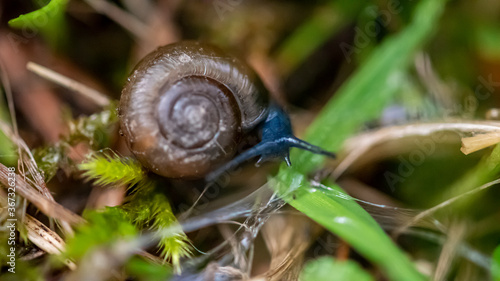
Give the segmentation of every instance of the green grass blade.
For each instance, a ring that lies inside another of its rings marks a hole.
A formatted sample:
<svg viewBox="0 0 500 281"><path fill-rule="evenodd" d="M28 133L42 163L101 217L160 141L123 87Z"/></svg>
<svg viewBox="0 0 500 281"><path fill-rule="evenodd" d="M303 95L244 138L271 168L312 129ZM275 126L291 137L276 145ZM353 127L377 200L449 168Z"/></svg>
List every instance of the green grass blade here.
<svg viewBox="0 0 500 281"><path fill-rule="evenodd" d="M299 278L300 281L371 281L374 279L356 263L352 261L338 261L330 257L322 257L306 264Z"/></svg>
<svg viewBox="0 0 500 281"><path fill-rule="evenodd" d="M126 265L126 271L134 278L131 280L146 281L161 281L170 280L172 274L172 270L167 266L161 264L153 263L142 258L135 256L128 261Z"/></svg>
<svg viewBox="0 0 500 281"><path fill-rule="evenodd" d="M17 152L13 143L0 129L0 162L8 166L14 166L17 162ZM7 106L4 101L3 93L2 88L3 86L0 82L0 120L6 123L10 124L11 120L10 119L9 112Z"/></svg>
<svg viewBox="0 0 500 281"><path fill-rule="evenodd" d="M495 281L500 281L500 246L498 246L495 250L493 254L492 261L491 269L492 279Z"/></svg>
<svg viewBox="0 0 500 281"><path fill-rule="evenodd" d="M406 70L416 53L431 35L445 6L445 0L426 0L420 2L416 7L412 21L403 31L385 40L372 54L353 76L338 92L336 96L325 107L307 132L306 139L329 150L338 150L345 139L360 129L364 123L378 116L383 109L395 96L399 87L397 78ZM391 240L367 213L354 202L329 193L315 192L304 179L304 175L310 172L322 163L323 157L300 151L293 151L292 156L293 168L288 168L283 164L277 177L281 183L277 190L282 194L295 189L300 193L294 200L288 198L291 205L345 240L361 254L382 269L392 280L425 280L408 258Z"/></svg>

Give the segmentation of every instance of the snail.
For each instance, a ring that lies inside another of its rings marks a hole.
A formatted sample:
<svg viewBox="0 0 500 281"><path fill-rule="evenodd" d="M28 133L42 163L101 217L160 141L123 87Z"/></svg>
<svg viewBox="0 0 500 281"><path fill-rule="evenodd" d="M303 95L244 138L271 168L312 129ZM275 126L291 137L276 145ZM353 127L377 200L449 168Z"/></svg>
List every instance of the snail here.
<svg viewBox="0 0 500 281"><path fill-rule="evenodd" d="M289 153L290 147L296 147L332 157L336 155L303 141L293 136L289 117L275 102L271 101L268 92L259 78L250 67L238 59L228 55L216 47L192 41L185 41L160 47L141 60L129 78L122 92L119 107L119 112L121 131L130 150L143 165L152 172L168 178L204 178L210 181L215 179L223 172L234 168L246 160L261 155L258 163L274 158L283 158L290 166ZM233 158L240 141L256 127L262 131L262 141L256 145Z"/></svg>

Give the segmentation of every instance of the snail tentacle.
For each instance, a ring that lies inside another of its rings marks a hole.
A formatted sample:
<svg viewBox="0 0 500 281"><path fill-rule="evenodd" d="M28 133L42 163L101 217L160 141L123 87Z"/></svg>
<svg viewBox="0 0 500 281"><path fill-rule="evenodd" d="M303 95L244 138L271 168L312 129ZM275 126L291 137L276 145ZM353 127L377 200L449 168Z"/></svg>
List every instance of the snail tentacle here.
<svg viewBox="0 0 500 281"><path fill-rule="evenodd" d="M332 152L328 151L325 150L320 147L311 144L296 137L292 137L287 139L287 143L288 142L290 147L293 147L309 151L316 154L324 155L331 158L336 158L336 154Z"/></svg>
<svg viewBox="0 0 500 281"><path fill-rule="evenodd" d="M262 127L262 141L256 145L240 154L216 170L208 174L205 180L210 183L215 180L223 174L232 170L241 164L257 156L261 156L256 163L257 167L261 163L275 159L282 159L289 166L291 166L291 161L289 156L291 147L293 147L305 150L332 158L336 157L335 153L324 150L317 146L313 145L294 136L293 133L290 120L287 114L277 104L271 104L269 114Z"/></svg>

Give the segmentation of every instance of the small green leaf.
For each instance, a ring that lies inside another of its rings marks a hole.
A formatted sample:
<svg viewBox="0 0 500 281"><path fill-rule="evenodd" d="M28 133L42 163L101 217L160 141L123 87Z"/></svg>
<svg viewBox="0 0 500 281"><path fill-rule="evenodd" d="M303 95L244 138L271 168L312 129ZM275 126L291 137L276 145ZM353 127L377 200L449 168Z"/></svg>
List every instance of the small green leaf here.
<svg viewBox="0 0 500 281"><path fill-rule="evenodd" d="M492 277L494 281L500 281L500 246L498 246L493 253L492 259L491 272Z"/></svg>
<svg viewBox="0 0 500 281"><path fill-rule="evenodd" d="M306 264L300 275L300 281L371 281L374 279L356 263L350 260L344 261L338 261L331 257L321 257Z"/></svg>
<svg viewBox="0 0 500 281"><path fill-rule="evenodd" d="M46 183L51 180L56 173L58 169L62 159L65 158L64 154L64 150L58 145L52 145L54 146L42 147L33 150L32 153L39 169L43 172L43 175Z"/></svg>
<svg viewBox="0 0 500 281"><path fill-rule="evenodd" d="M164 264L160 265L155 263L149 262L139 257L132 257L126 265L126 271L133 277L135 277L134 280L145 281L163 281L168 280L172 275L172 270L168 265Z"/></svg>
<svg viewBox="0 0 500 281"><path fill-rule="evenodd" d="M17 161L17 152L13 143L10 138L5 135L3 131L0 130L0 162L7 166L12 166L16 165ZM6 123L11 124L8 107L4 100L4 93L2 87L3 85L0 84L0 119Z"/></svg>
<svg viewBox="0 0 500 281"><path fill-rule="evenodd" d="M476 47L477 47L481 55L487 58L492 60L496 60L500 59L500 51L498 47L500 44L500 29L496 22L483 22L478 24L474 31Z"/></svg>
<svg viewBox="0 0 500 281"><path fill-rule="evenodd" d="M116 105L112 104L101 112L88 116L69 121L70 135L51 146L36 148L32 152L39 168L43 173L46 182L50 181L60 167L65 168L73 162L68 157L67 148L82 141L87 143L95 148L99 149L107 146L110 136L114 132L112 129L117 120L116 109ZM118 183L119 180L128 183L141 180L145 174L142 170L142 166L132 159L107 156L95 156L90 160L80 165L79 169L86 171L84 175L90 178L95 179L99 178L98 183L105 184Z"/></svg>
<svg viewBox="0 0 500 281"><path fill-rule="evenodd" d="M69 124L70 135L67 141L71 144L81 141L89 142L89 144L97 150L105 147L109 147L109 136L112 132L113 125L117 123L118 118L116 111L116 104L114 102L102 111L91 115L72 120Z"/></svg>
<svg viewBox="0 0 500 281"><path fill-rule="evenodd" d="M94 247L111 243L119 239L129 238L132 239L139 234L135 226L130 222L126 212L117 207L108 207L103 211L86 211L84 214L84 218L89 222L78 227L75 236L68 240L66 253L70 258L77 259L81 258L86 254L88 250Z"/></svg>
<svg viewBox="0 0 500 281"><path fill-rule="evenodd" d="M14 19L9 20L8 24L12 27L25 30L26 29L30 29L33 34L40 32L52 46L56 46L64 36L66 33L66 26L64 16L65 9L69 0L51 0L47 5L35 11L20 16Z"/></svg>

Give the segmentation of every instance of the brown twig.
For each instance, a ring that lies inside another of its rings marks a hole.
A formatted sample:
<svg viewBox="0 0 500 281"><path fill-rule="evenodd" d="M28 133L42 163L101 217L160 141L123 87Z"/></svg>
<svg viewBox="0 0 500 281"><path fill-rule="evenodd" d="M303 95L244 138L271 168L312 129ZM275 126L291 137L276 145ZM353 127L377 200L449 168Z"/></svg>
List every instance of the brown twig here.
<svg viewBox="0 0 500 281"><path fill-rule="evenodd" d="M86 97L94 102L100 106L106 106L110 104L110 100L103 94L74 80L60 74L40 65L33 62L28 62L26 67L29 70L46 79L76 92Z"/></svg>
<svg viewBox="0 0 500 281"><path fill-rule="evenodd" d="M446 122L438 123L416 124L411 124L400 126L387 127L374 131L368 132L347 140L343 149L347 155L339 164L333 173L333 178L338 178L356 161L366 155L369 150L378 145L386 143L395 140L400 140L406 138L413 138L421 136L428 136L436 133L448 131L460 133L500 133L500 122L484 121L464 121L462 122Z"/></svg>
<svg viewBox="0 0 500 281"><path fill-rule="evenodd" d="M399 236L402 233L408 228L414 225L418 222L434 213L439 210L451 204L460 199L471 195L486 189L497 184L500 184L500 179L496 179L498 180L491 181L487 183L459 195L446 200L435 206L425 210L403 225L395 230L392 235L395 237Z"/></svg>
<svg viewBox="0 0 500 281"><path fill-rule="evenodd" d="M22 163L26 165L35 182L34 186L45 196L49 199L53 201L53 197L46 185L43 177L40 173L37 166L36 162L32 154L24 140L19 137L11 129L8 124L7 124L0 120L0 130L19 148L18 152L22 161Z"/></svg>
<svg viewBox="0 0 500 281"><path fill-rule="evenodd" d="M147 33L148 27L134 16L123 10L114 4L110 2L102 0L86 0L85 2L88 4L98 12L107 16L113 20L137 38L144 40Z"/></svg>

